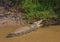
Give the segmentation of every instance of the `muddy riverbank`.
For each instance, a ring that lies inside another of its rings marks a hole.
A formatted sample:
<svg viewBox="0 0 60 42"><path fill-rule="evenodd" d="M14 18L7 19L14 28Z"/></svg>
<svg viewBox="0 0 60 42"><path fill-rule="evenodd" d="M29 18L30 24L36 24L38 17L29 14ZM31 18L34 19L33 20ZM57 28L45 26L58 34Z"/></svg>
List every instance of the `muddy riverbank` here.
<svg viewBox="0 0 60 42"><path fill-rule="evenodd" d="M23 20L24 16L23 18L23 13L21 12L17 12L17 10L13 9L8 10L6 9L4 8L6 7L0 6L0 26L4 26L11 25L16 25L25 24L25 20Z"/></svg>

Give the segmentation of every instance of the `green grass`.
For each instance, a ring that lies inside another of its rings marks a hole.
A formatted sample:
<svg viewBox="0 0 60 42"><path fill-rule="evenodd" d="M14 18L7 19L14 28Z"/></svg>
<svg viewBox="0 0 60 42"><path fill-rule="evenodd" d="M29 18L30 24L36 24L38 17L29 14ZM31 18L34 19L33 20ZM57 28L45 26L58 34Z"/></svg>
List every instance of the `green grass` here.
<svg viewBox="0 0 60 42"><path fill-rule="evenodd" d="M27 12L25 14L26 20L30 20L28 21L32 20L33 21L41 19L47 19L54 18L58 18L59 15L55 13L53 9L55 5L55 4L59 4L59 0L56 1L56 0L55 1L54 3L54 0L14 0L16 1L13 0L13 2L19 5L21 5L19 6Z"/></svg>

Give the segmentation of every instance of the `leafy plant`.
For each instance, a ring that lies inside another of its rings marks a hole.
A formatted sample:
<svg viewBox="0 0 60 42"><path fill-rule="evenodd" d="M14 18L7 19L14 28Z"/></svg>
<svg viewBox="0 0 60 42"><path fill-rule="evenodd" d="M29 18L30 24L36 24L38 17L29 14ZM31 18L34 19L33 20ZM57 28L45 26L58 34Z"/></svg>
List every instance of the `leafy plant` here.
<svg viewBox="0 0 60 42"><path fill-rule="evenodd" d="M53 7L56 7L54 6L59 5L60 1L59 3L59 0L12 0L12 1L19 6L16 7L20 7L26 11L25 18L30 21L30 20L34 20L32 21L42 19L46 19L49 18L47 19L54 18L58 18L59 15L54 12Z"/></svg>

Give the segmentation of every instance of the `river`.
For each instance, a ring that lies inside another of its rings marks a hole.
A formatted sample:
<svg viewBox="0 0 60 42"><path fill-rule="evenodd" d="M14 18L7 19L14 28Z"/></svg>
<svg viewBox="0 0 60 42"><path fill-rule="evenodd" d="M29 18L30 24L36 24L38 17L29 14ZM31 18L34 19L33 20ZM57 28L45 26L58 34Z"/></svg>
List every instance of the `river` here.
<svg viewBox="0 0 60 42"><path fill-rule="evenodd" d="M22 36L18 36L11 38L5 38L6 35L11 32L20 27L22 26L17 26L19 25L15 26L10 26L0 27L0 42L60 42L60 25L58 26L51 26L43 28L40 28L36 31L26 34Z"/></svg>

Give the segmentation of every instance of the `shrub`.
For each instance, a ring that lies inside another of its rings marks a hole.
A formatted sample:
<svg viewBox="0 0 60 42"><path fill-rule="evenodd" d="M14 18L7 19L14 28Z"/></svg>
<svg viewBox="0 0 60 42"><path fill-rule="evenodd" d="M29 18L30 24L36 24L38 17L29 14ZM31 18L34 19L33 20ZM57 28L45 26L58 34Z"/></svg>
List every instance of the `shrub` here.
<svg viewBox="0 0 60 42"><path fill-rule="evenodd" d="M42 19L46 19L49 18L47 19L52 18L57 18L57 16L54 12L52 8L54 4L49 0L45 1L41 0L43 1L37 0L34 1L34 2L31 0L26 0L22 7L22 8L26 10L26 12L27 12L25 16L27 20L30 20L28 21L33 20L31 21Z"/></svg>
<svg viewBox="0 0 60 42"><path fill-rule="evenodd" d="M49 18L47 19L54 18L58 18L59 15L54 12L53 7L57 5L58 4L59 6L59 0L12 0L12 1L19 6L16 7L20 7L26 11L25 18L26 16L26 19L30 21L31 20L35 21L36 20L42 19L46 19Z"/></svg>

